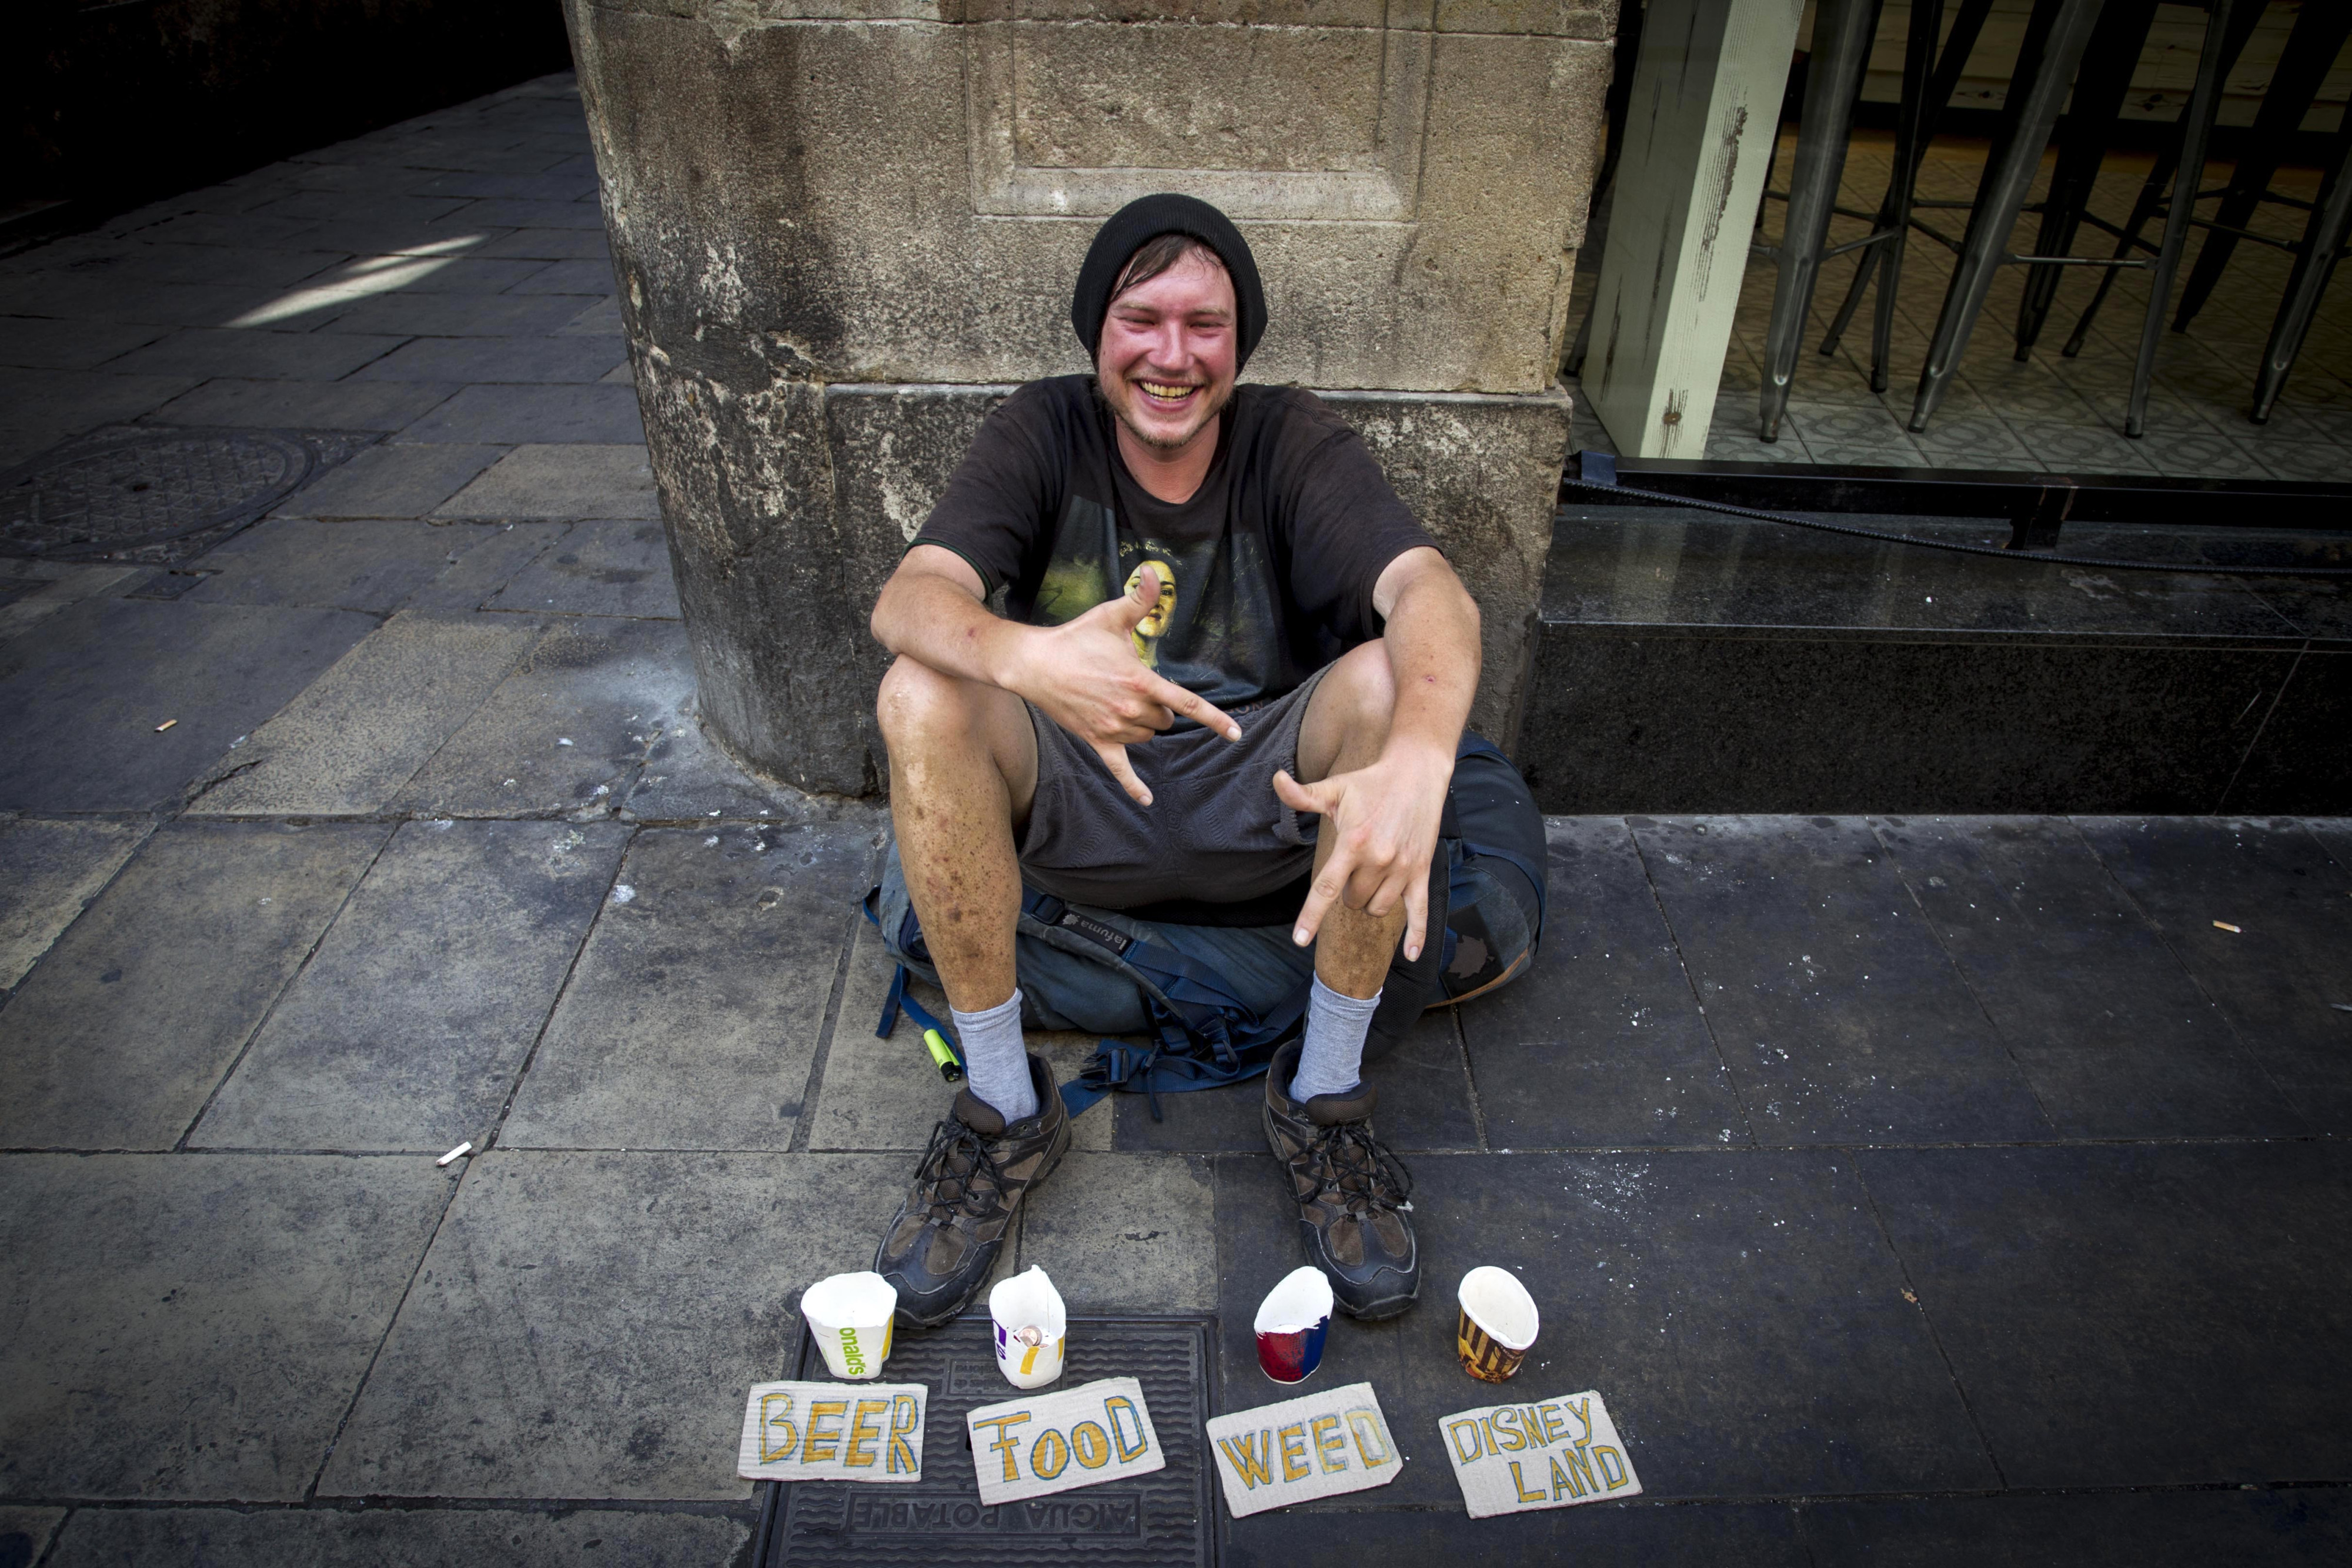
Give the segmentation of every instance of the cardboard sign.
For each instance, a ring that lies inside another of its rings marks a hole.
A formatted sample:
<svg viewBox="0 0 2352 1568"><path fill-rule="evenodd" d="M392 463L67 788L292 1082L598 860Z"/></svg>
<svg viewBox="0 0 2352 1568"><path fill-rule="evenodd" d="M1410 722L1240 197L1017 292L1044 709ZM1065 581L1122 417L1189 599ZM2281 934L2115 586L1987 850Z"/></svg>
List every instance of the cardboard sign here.
<svg viewBox="0 0 2352 1568"><path fill-rule="evenodd" d="M1370 1383L1360 1383L1210 1420L1205 1425L1230 1513L1235 1517L1388 1484L1401 1473L1402 1460Z"/></svg>
<svg viewBox="0 0 2352 1568"><path fill-rule="evenodd" d="M1639 1495L1643 1490L1601 1396L1589 1391L1566 1397L1473 1409L1441 1417L1439 1426L1470 1516L1475 1519Z"/></svg>
<svg viewBox="0 0 2352 1568"><path fill-rule="evenodd" d="M1034 1395L971 1410L967 1419L982 1502L990 1506L1035 1498L1163 1469L1167 1461L1150 1422L1139 1383L1131 1377L1101 1380L1065 1391Z"/></svg>
<svg viewBox="0 0 2352 1568"><path fill-rule="evenodd" d="M748 1479L919 1482L928 1389L922 1385L845 1384L778 1381L751 1389L739 1451L739 1475Z"/></svg>

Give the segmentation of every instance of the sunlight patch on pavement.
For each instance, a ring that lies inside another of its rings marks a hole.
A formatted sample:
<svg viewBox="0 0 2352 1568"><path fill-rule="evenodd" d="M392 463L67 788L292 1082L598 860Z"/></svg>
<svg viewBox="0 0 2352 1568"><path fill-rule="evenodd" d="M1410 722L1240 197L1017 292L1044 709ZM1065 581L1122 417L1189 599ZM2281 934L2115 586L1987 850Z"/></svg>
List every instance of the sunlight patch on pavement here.
<svg viewBox="0 0 2352 1568"><path fill-rule="evenodd" d="M230 328L257 328L407 287L448 265L462 251L483 242L487 235L470 235L414 247L403 253L360 258L341 267L324 281L310 283L224 324Z"/></svg>

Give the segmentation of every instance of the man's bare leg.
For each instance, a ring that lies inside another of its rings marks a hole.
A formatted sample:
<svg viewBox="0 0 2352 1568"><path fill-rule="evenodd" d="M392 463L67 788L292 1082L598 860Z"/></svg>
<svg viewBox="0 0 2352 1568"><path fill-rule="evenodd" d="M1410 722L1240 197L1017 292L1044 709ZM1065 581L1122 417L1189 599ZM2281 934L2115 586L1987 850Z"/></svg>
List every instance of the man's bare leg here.
<svg viewBox="0 0 2352 1568"><path fill-rule="evenodd" d="M1331 904L1316 936L1316 977L1330 994L1314 998L1298 1074L1307 1093L1343 1092L1354 1083L1369 1022L1409 917L1402 903L1382 916L1352 905L1344 897ZM1314 692L1303 719L1297 760L1301 782L1311 783L1371 764L1387 741L1394 701L1393 682L1384 647L1378 641L1360 646L1337 662ZM1319 875L1338 845L1337 835L1326 827L1318 832L1314 863Z"/></svg>
<svg viewBox="0 0 2352 1568"><path fill-rule="evenodd" d="M1020 1050L1014 949L1022 888L1013 833L1033 803L1037 768L1034 737L1025 706L1010 692L943 674L902 656L882 683L877 711L890 757L892 810L902 869L925 940L966 1042L973 1091L1013 1121L1034 1113L1024 1051ZM1001 1015L1011 1006L1010 1029Z"/></svg>

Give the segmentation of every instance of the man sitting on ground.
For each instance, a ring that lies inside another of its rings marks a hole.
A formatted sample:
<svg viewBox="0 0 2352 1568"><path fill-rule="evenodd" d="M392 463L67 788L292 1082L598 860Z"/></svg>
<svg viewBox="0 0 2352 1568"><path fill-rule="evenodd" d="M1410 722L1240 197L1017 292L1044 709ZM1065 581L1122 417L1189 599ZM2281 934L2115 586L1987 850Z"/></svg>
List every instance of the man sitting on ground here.
<svg viewBox="0 0 2352 1568"><path fill-rule="evenodd" d="M1159 195L1131 203L1099 230L1077 281L1072 319L1096 372L1030 382L992 413L873 609L873 634L896 655L877 700L904 887L951 1009L969 1076L877 1254L908 1321L929 1327L956 1315L986 1279L1017 1206L1068 1147L1067 1116L1046 1062L1026 1051L1015 948L1024 883L1096 911L1263 900L1314 874L1287 940L1228 960L1275 974L1312 963L1305 1036L1275 1057L1264 1091L1267 1139L1289 1173L1309 1258L1329 1276L1340 1308L1364 1319L1404 1312L1418 1291L1418 1259L1398 1171L1370 1134L1375 1094L1358 1076L1369 1027L1396 953L1414 961L1429 937L1429 883L1456 749L1480 675L1478 612L1350 428L1307 391L1234 382L1266 326L1265 301L1249 246L1221 212L1189 197Z"/></svg>

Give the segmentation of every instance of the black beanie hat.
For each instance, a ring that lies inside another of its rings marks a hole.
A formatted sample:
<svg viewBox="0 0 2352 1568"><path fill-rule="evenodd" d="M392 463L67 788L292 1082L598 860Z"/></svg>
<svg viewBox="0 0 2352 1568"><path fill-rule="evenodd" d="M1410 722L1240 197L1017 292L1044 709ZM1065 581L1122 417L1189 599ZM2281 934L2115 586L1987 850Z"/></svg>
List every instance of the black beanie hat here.
<svg viewBox="0 0 2352 1568"><path fill-rule="evenodd" d="M1237 375L1265 332L1266 315L1263 289L1250 248L1234 224L1216 207L1189 195L1163 193L1137 198L1108 218L1096 235L1077 278L1072 304L1072 324L1091 361L1097 357L1101 332L1115 286L1127 263L1142 246L1163 234L1181 234L1203 243L1220 257L1234 285L1238 310Z"/></svg>

